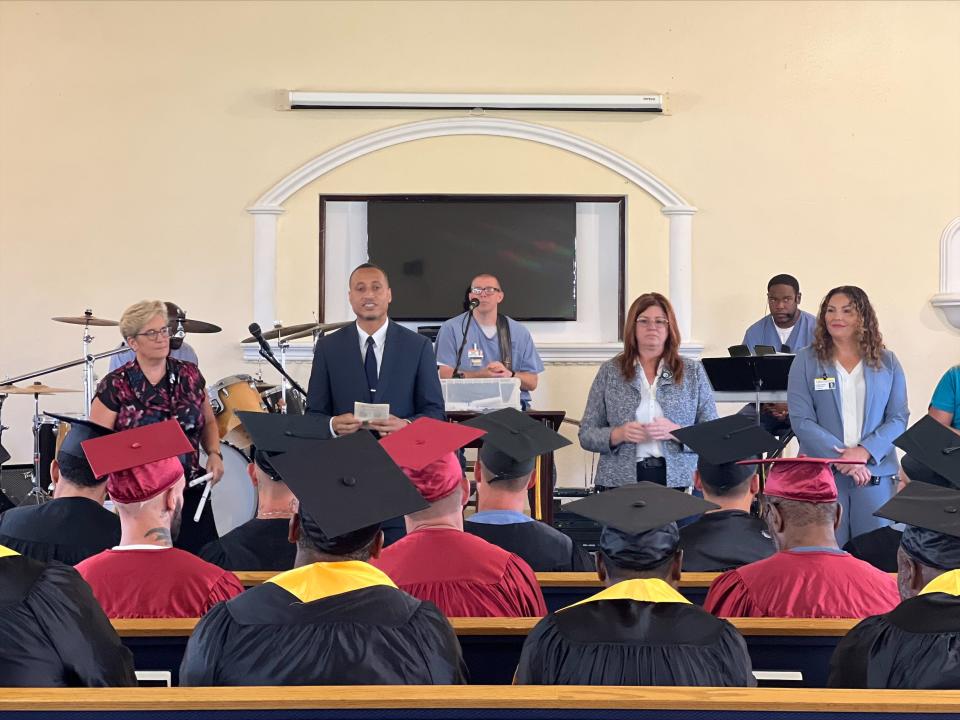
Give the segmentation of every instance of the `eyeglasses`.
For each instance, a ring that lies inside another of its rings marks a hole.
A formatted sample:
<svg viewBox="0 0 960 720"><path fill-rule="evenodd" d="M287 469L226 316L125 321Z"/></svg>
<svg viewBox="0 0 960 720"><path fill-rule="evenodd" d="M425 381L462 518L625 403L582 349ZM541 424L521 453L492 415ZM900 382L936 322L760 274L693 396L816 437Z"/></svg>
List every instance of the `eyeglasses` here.
<svg viewBox="0 0 960 720"><path fill-rule="evenodd" d="M497 287L470 287L470 293L476 295L489 296L502 291Z"/></svg>
<svg viewBox="0 0 960 720"><path fill-rule="evenodd" d="M163 338L169 338L171 334L169 326L165 326L158 330L151 330L136 334L136 337L145 337L152 341L157 341Z"/></svg>
<svg viewBox="0 0 960 720"><path fill-rule="evenodd" d="M669 321L664 318L658 318L652 319L645 317L638 317L636 323L639 326L645 328L653 326L658 329L663 329L669 326Z"/></svg>

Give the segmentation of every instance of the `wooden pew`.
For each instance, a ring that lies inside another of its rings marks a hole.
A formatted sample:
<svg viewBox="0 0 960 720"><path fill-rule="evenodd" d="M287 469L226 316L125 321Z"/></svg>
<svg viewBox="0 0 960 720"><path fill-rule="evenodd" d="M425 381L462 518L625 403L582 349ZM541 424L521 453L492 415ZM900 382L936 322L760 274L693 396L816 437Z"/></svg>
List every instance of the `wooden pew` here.
<svg viewBox="0 0 960 720"><path fill-rule="evenodd" d="M589 572L577 573L536 573L548 610L553 611L582 600L599 591L602 587L595 573ZM717 577L718 573L682 573L679 591L694 604L702 605L711 582ZM261 584L271 578L275 573L271 571L243 572L239 571L234 573L246 588Z"/></svg>
<svg viewBox="0 0 960 720"><path fill-rule="evenodd" d="M707 717L722 720L808 720L849 715L851 720L955 719L960 702L959 691L901 691L690 688L538 687L470 686L464 687L392 686L329 687L4 689L0 691L0 711L28 715L31 720L81 720L110 711L119 718L149 718L158 716L188 720L241 720L295 717L299 720L372 720L385 717L418 720L469 720L481 717L503 720L559 720L603 718L610 720L695 720Z"/></svg>
<svg viewBox="0 0 960 720"><path fill-rule="evenodd" d="M825 687L829 668L829 659L839 639L859 621L852 619L802 619L740 618L731 621L745 637L755 670L802 672L804 686ZM507 684L511 682L525 637L539 618L452 618L451 622L461 643L471 682L477 684ZM191 619L150 620L112 620L123 641L134 653L137 670L171 670L174 683L178 683L178 671L186 643L197 620Z"/></svg>

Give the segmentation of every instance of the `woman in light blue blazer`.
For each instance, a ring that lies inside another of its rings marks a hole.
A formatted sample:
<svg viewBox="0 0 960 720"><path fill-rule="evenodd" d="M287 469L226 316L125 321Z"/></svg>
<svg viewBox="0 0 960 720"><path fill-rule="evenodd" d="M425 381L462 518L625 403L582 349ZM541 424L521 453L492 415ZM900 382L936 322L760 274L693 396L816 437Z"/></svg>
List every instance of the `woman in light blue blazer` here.
<svg viewBox="0 0 960 720"><path fill-rule="evenodd" d="M673 437L673 430L717 418L717 413L711 386L701 362L679 356L680 336L672 306L660 293L648 293L638 297L628 310L624 331L624 351L601 366L590 390L579 433L581 447L600 455L594 484L599 491L641 481L648 481L680 489L692 486L697 455Z"/></svg>
<svg viewBox="0 0 960 720"><path fill-rule="evenodd" d="M803 455L826 458L839 458L834 470L843 515L836 539L841 547L852 537L887 525L887 521L873 516L873 512L894 494L899 468L893 442L906 428L909 414L904 373L894 353L885 349L875 313L865 292L855 286L841 286L830 291L821 303L812 345L798 352L790 370L788 386L788 404L791 423ZM865 461L866 465L847 463L843 460Z"/></svg>

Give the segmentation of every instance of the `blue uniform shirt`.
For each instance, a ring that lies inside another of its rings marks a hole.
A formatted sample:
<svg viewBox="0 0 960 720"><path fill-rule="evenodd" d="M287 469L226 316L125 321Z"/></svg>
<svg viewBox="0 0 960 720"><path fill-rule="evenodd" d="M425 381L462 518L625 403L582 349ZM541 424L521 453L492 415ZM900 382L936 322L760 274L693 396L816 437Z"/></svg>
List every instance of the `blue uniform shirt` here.
<svg viewBox="0 0 960 720"><path fill-rule="evenodd" d="M460 362L460 370L465 371L475 371L485 368L490 362L501 361L498 335L488 339L476 322L476 317L469 329ZM517 372L542 373L544 367L529 332L523 325L508 317L512 354L512 371ZM457 364L457 352L463 337L463 330L467 321L467 312L443 322L436 340L436 358L438 364L456 368ZM521 400L530 403L530 393L525 390L521 390Z"/></svg>
<svg viewBox="0 0 960 720"><path fill-rule="evenodd" d="M746 332L742 344L747 345L753 354L757 345L766 345L773 346L779 353L782 349L782 344L775 324L771 315L767 315L749 327ZM800 311L799 318L793 327L786 344L790 346L790 352L795 353L799 350L812 344L816 322L816 318L810 313Z"/></svg>
<svg viewBox="0 0 960 720"><path fill-rule="evenodd" d="M185 340L180 348L170 351L170 358L192 363L198 366L198 358L192 347ZM111 372L131 361L135 358L135 353L129 348L124 351L110 357L109 371Z"/></svg>

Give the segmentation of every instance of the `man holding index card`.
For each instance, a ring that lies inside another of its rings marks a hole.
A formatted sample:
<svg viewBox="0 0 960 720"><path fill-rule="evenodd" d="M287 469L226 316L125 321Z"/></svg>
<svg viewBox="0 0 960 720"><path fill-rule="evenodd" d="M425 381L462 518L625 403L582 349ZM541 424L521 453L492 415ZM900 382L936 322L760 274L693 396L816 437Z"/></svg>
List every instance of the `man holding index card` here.
<svg viewBox="0 0 960 720"><path fill-rule="evenodd" d="M428 339L389 320L388 311L392 296L388 278L382 269L370 263L364 263L356 268L350 275L348 299L358 321L332 334L321 337L316 345L307 398L307 411L319 415L328 421L331 433L336 436L354 433L363 426L385 435L399 430L412 420L422 416L445 420L443 397L432 347ZM360 418L356 413L358 403L389 408L364 408ZM365 423L368 409L370 419Z"/></svg>

